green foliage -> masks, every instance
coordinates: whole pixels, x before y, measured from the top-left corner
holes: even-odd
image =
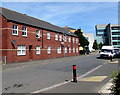
[[[112,89],[112,93],[115,95],[120,95],[120,70],[119,70],[112,75],[113,81],[112,82],[113,84]]]
[[[99,45],[99,49],[101,49],[103,45],[101,42]]]
[[[97,41],[94,41],[93,45],[93,49],[98,50],[98,45]]]
[[[79,38],[80,45],[84,48],[84,47],[89,45],[89,44],[88,40],[84,37],[82,31],[81,33],[81,29],[77,29],[79,30],[75,31],[75,33]]]

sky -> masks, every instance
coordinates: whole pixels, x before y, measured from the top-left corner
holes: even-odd
[[[108,23],[114,24],[118,24],[118,3],[116,2],[2,2],[2,5],[0,6],[7,8],[21,13],[26,14],[33,17],[46,21],[58,26],[62,27],[67,26],[77,29],[80,28],[86,33],[94,33],[95,35],[95,25],[102,24],[110,24]]]

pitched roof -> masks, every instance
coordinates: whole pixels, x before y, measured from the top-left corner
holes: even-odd
[[[57,26],[45,21],[32,17],[25,14],[22,14],[8,9],[0,7],[1,10],[2,8],[2,11],[0,11],[0,15],[1,14],[9,21],[11,21],[23,24],[31,26],[38,27],[40,28],[49,30],[60,33],[65,33],[65,32],[69,35],[78,37],[74,34],[70,33],[69,32],[69,31],[61,27]]]

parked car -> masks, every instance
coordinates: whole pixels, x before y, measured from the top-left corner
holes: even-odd
[[[114,51],[114,47],[112,46],[103,46],[100,52],[100,57],[109,58],[113,58],[114,57],[116,53]]]
[[[115,56],[118,56],[120,53],[120,48],[114,48]]]

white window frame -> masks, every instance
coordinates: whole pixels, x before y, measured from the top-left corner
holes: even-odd
[[[55,34],[55,40],[58,41],[58,36],[59,35]]]
[[[22,32],[22,36],[27,37],[27,27],[22,27]],[[24,36],[23,34],[24,32],[25,34]]]
[[[73,41],[74,44],[74,38],[72,39]]]
[[[76,39],[76,43],[78,43],[78,39]]]
[[[67,47],[64,47],[64,53],[67,53]]]
[[[71,38],[69,36],[69,42],[71,42]]]
[[[57,49],[57,53],[60,54],[61,52],[61,47],[58,47]]]
[[[17,48],[17,55],[20,56],[22,55],[26,55],[26,46],[24,45],[18,45]]]
[[[64,42],[68,41],[67,40],[67,37],[65,35],[64,37]]]
[[[12,35],[18,35],[18,25],[13,25],[12,28]],[[17,33],[14,33],[15,32]]]
[[[78,48],[76,48],[76,52],[78,52]]]
[[[49,45],[47,49],[47,54],[51,54],[51,47]]]
[[[71,53],[71,48],[69,48],[69,53]]]
[[[75,53],[75,48],[73,48],[73,53]]]
[[[40,30],[36,30],[36,38],[40,38]]]
[[[47,32],[47,39],[50,40],[50,32]]]
[[[41,53],[40,50],[40,46],[36,46],[36,53],[37,55]]]
[[[59,38],[60,41],[62,41],[62,35],[60,35]]]

